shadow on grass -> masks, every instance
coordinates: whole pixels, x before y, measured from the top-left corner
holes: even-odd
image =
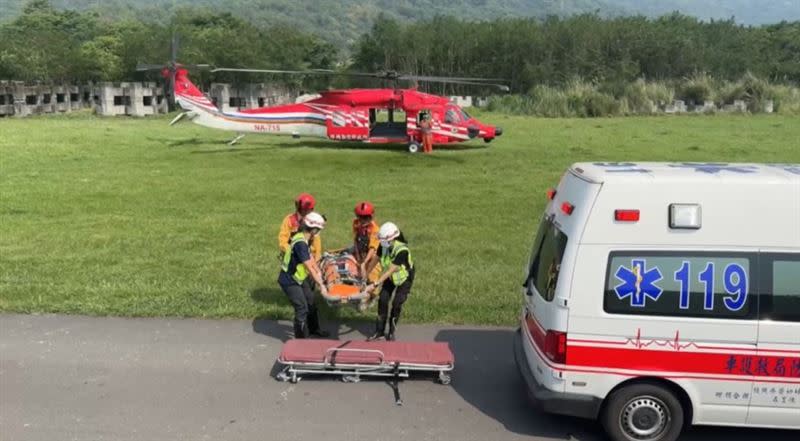
[[[309,148],[322,149],[345,150],[360,150],[383,151],[395,152],[405,154],[409,154],[407,150],[407,146],[403,144],[379,144],[350,142],[332,141],[284,141],[273,145],[283,148]],[[449,145],[435,147],[434,154],[438,151],[458,151],[481,150],[488,148],[488,144],[453,144]],[[425,156],[422,153],[418,156]]]
[[[226,148],[206,150],[194,150],[189,153],[194,154],[243,154],[248,153],[268,151],[273,151],[277,148],[273,146],[251,147],[232,146],[226,146]]]

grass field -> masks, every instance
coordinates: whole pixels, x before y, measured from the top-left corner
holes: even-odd
[[[520,304],[519,285],[548,187],[555,185],[568,164],[578,161],[637,161],[642,160],[800,162],[800,122],[796,117],[766,116],[702,116],[600,119],[541,119],[482,114],[480,118],[504,127],[505,135],[487,146],[480,142],[426,156],[406,154],[403,147],[391,148],[250,135],[233,149],[224,144],[231,134],[183,124],[168,128],[166,119],[104,119],[88,115],[0,120],[0,311],[49,312],[128,316],[291,317],[291,308],[277,285],[276,233],[282,217],[292,209],[292,198],[301,190],[313,193],[330,224],[323,234],[323,245],[333,248],[347,245],[354,202],[365,198],[377,204],[378,221],[394,220],[408,236],[418,268],[416,283],[405,310],[405,322],[513,324]],[[373,317],[374,311],[366,315],[324,308],[326,317]]]

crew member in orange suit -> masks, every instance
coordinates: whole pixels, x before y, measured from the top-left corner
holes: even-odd
[[[424,153],[431,153],[433,149],[433,125],[431,120],[431,116],[430,112],[425,112],[420,122],[420,126],[422,134],[423,150]]]
[[[292,236],[299,231],[304,216],[313,211],[315,207],[315,200],[312,195],[306,193],[302,193],[295,198],[295,212],[289,214],[284,218],[280,228],[278,236],[279,254],[279,259],[283,261],[283,255],[287,252]],[[316,263],[320,260],[322,252],[321,240],[319,235],[315,235],[310,244],[310,252]]]
[[[379,226],[374,219],[374,207],[369,201],[364,201],[357,204],[354,211],[356,216],[353,220],[352,226],[354,241],[353,250],[353,254],[359,265],[361,277],[371,282],[375,281],[380,275],[380,268],[378,264],[377,253],[380,244],[378,237]]]

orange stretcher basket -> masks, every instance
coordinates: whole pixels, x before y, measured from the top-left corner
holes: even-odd
[[[332,306],[351,305],[362,311],[371,305],[373,297],[364,291],[365,282],[360,273],[359,266],[354,256],[347,251],[341,251],[334,253],[325,253],[319,265],[328,294],[323,296],[328,304]]]

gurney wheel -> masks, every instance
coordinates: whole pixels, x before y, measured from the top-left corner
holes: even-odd
[[[440,372],[439,375],[439,380],[440,384],[445,385],[449,385],[451,382],[451,376],[448,374],[444,372]]]
[[[280,381],[284,382],[288,382],[291,378],[290,377],[286,372],[282,371],[277,374],[275,378]]]
[[[356,383],[360,382],[360,380],[359,376],[353,375],[346,375],[342,377],[342,381],[346,383]]]

